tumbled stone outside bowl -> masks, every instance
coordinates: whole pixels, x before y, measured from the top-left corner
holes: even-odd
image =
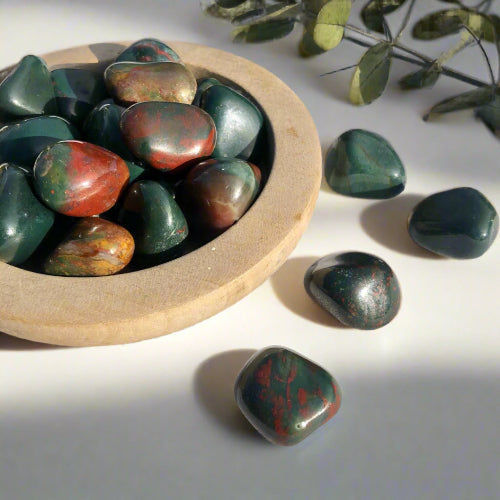
[[[233,226],[208,244],[180,258],[149,269],[112,276],[93,278],[77,278],[50,276],[34,273],[0,262],[0,331],[34,341],[61,345],[82,346],[128,343],[156,337],[182,329],[209,317],[235,303],[266,280],[286,259],[298,242],[312,215],[320,186],[322,164],[320,143],[313,120],[304,105],[291,89],[271,73],[254,63],[226,52],[191,43],[167,42],[181,57],[197,78],[211,76],[242,89],[258,102],[270,125],[274,155],[271,172],[259,197],[246,214]],[[103,69],[132,42],[94,44],[63,50],[43,56],[50,68],[67,66]],[[0,70],[0,81],[8,74]]]

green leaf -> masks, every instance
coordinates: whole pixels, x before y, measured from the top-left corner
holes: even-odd
[[[399,85],[402,90],[406,90],[419,89],[426,87],[430,87],[434,85],[437,81],[440,75],[440,71],[433,66],[430,66],[409,74],[405,76],[399,81]]]
[[[329,50],[337,46],[341,41],[343,37],[345,25],[348,21],[351,9],[351,0],[331,0],[325,5],[321,9],[317,17],[313,33],[313,39],[317,46],[325,50]]]
[[[280,4],[276,4],[263,8],[255,9],[236,17],[232,21],[232,23],[238,25],[243,25],[260,23],[272,20],[288,19],[300,13],[301,9],[300,4],[289,4],[284,6]]]
[[[369,104],[380,96],[385,89],[388,79],[391,65],[392,47],[390,43],[386,42],[381,42],[371,47],[362,57],[354,73],[351,83],[349,97],[352,103],[358,105]]]
[[[497,135],[500,135],[500,96],[496,95],[494,100],[490,102],[479,107],[476,111],[476,116],[481,119],[484,124],[494,133]]]
[[[481,88],[475,89],[444,100],[433,106],[429,112],[424,116],[424,120],[426,121],[440,115],[453,112],[470,109],[485,105],[491,102],[495,96],[495,90],[490,87],[485,87]]]
[[[301,40],[299,44],[299,55],[304,58],[311,57],[322,54],[326,51],[317,45],[314,40],[312,33],[313,29],[309,29],[305,26]]]
[[[269,41],[282,38],[290,34],[294,27],[295,23],[295,19],[285,19],[283,20],[273,20],[265,22],[260,22],[256,24],[248,25],[235,28],[232,32],[233,41],[237,42],[256,43]]]
[[[393,12],[402,6],[407,0],[370,0],[361,11],[361,17],[363,22],[368,29],[381,33],[384,33],[384,16]]]
[[[327,4],[330,0],[303,0],[303,2],[302,2],[304,6],[305,12],[313,16],[314,17],[318,15],[323,6]]]
[[[213,17],[230,21],[239,16],[245,13],[258,8],[262,5],[262,0],[216,0],[203,7],[205,13]]]

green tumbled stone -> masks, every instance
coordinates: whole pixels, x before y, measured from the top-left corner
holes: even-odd
[[[115,60],[115,62],[155,62],[168,61],[179,62],[181,57],[170,47],[164,43],[156,39],[149,38],[145,38],[134,43],[121,52]]]
[[[171,255],[175,247],[181,244],[188,235],[188,227],[184,215],[167,187],[162,183],[151,180],[141,180],[132,184],[126,193],[117,220],[133,235],[135,242],[135,251],[141,258],[144,263],[148,257],[153,263]]]
[[[15,265],[22,264],[32,255],[50,230],[54,222],[55,213],[43,205],[34,194],[30,186],[27,172],[12,164],[3,163],[0,167],[0,260]]]
[[[206,111],[212,118],[215,124],[217,132],[217,140],[212,156],[216,158],[238,158],[246,160],[251,156],[257,143],[258,138],[263,125],[263,116],[259,109],[248,99],[229,87],[221,84],[211,86],[201,95],[200,107]]]
[[[121,157],[127,165],[130,174],[129,183],[131,183],[138,179],[146,170],[128,149],[124,141],[120,128],[120,119],[125,108],[115,104],[111,101],[103,101],[94,108],[88,116],[83,125],[83,133],[86,140],[109,150]]]
[[[414,209],[409,218],[408,224],[409,234],[416,243],[430,251],[443,256],[460,259],[470,259],[480,257],[490,248],[498,232],[499,226],[499,217],[494,207],[482,193],[470,187],[461,187],[437,193],[430,196],[421,201]]]
[[[239,375],[235,385],[235,399],[241,411],[253,426],[267,439],[276,445],[296,445],[329,420],[338,412],[341,401],[340,387],[332,376],[325,370],[314,363],[298,354],[283,347],[269,347],[255,354],[247,363]]]
[[[72,123],[78,124],[82,122],[95,105],[107,97],[107,93],[102,74],[97,73],[89,70],[77,68],[62,68],[53,70],[51,74],[57,106],[59,111],[58,115],[63,117]]]
[[[379,328],[390,322],[396,315],[399,309],[401,300],[401,293],[398,281],[392,269],[381,259],[375,256],[360,252],[350,252],[338,255],[334,254],[322,258],[309,267],[304,278],[304,286],[310,297],[324,309],[344,324],[355,328],[369,330]]]
[[[406,179],[404,167],[399,157],[390,144],[380,135],[362,129],[353,129],[342,134],[326,155],[324,172],[327,183],[335,192],[352,197],[371,199],[386,199],[396,196],[404,190]]]
[[[42,59],[33,55],[27,55],[21,60],[19,64],[0,85],[0,117],[5,120],[17,119],[29,116],[47,114],[57,114],[57,108],[49,70]]]
[[[79,139],[79,134],[76,128],[60,117],[54,116],[41,116],[30,118],[7,125],[0,129],[0,163],[7,162],[11,162],[31,169],[37,157],[43,149],[60,141]]]
[[[217,79],[210,77],[208,78],[204,78],[197,80],[197,90],[192,104],[196,106],[200,105],[202,95],[206,90],[214,85],[221,84]]]

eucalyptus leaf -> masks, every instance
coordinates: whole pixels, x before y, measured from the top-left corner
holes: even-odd
[[[402,6],[407,0],[370,0],[361,11],[361,17],[363,22],[367,28],[373,31],[381,33],[385,33],[384,22],[384,16],[393,12]]]
[[[433,106],[429,112],[424,116],[424,120],[426,121],[440,115],[448,113],[470,109],[485,105],[491,102],[495,96],[494,90],[490,87],[483,87],[454,96],[446,99]]]
[[[301,8],[300,4],[289,4],[287,5],[277,4],[266,7],[252,10],[234,18],[231,24],[240,25],[245,25],[266,22],[272,20],[289,19],[301,12]]]
[[[408,90],[419,89],[433,86],[437,81],[440,75],[440,71],[433,66],[431,66],[426,68],[422,68],[405,76],[399,81],[399,85],[402,90]]]
[[[203,6],[203,9],[205,13],[213,17],[225,20],[231,21],[235,18],[242,15],[247,12],[257,9],[262,6],[262,0],[217,0]]]
[[[490,102],[479,107],[476,111],[476,116],[481,119],[484,124],[494,133],[497,135],[500,135],[500,96],[496,95],[493,101]]]
[[[329,50],[337,46],[343,38],[345,25],[348,21],[351,9],[351,0],[331,0],[325,5],[321,9],[317,17],[313,33],[313,39],[317,46],[325,50]]]
[[[354,73],[351,83],[349,97],[352,103],[358,105],[369,104],[380,96],[384,92],[388,79],[391,65],[392,53],[392,47],[390,43],[386,42],[380,42],[367,50],[360,60]]]
[[[308,29],[307,26],[304,29],[302,37],[299,44],[299,55],[304,58],[311,57],[325,53],[326,51],[317,45],[314,40],[312,33],[313,29]]]
[[[264,42],[282,38],[290,34],[294,27],[295,23],[295,19],[285,19],[283,20],[273,20],[265,22],[260,22],[256,24],[248,25],[235,28],[232,32],[233,41],[237,42],[256,43]]]

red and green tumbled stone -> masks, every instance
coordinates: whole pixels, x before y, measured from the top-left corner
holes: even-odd
[[[339,385],[328,372],[311,361],[296,353],[283,347],[269,347],[255,354],[247,363],[239,375],[235,385],[235,397],[240,410],[253,426],[268,440],[277,445],[293,445],[300,442],[333,417],[339,409],[341,401],[341,393]]]
[[[136,41],[119,54],[115,61],[116,62],[156,62],[167,61],[180,62],[180,57],[172,48],[159,40],[150,38],[147,38]]]
[[[34,185],[37,192],[44,203],[54,210],[65,215],[80,217],[86,217],[100,214],[110,209],[116,202],[123,189],[128,184],[129,174],[127,166],[123,160],[115,154],[101,147],[82,141],[61,141],[43,151],[36,160],[34,168]]]
[[[143,160],[156,169],[170,171],[181,168],[196,159],[209,156],[214,149],[216,138],[215,126],[210,116],[198,107],[186,104],[166,102],[141,102],[130,107],[122,114],[120,126],[127,145],[134,155]]]

